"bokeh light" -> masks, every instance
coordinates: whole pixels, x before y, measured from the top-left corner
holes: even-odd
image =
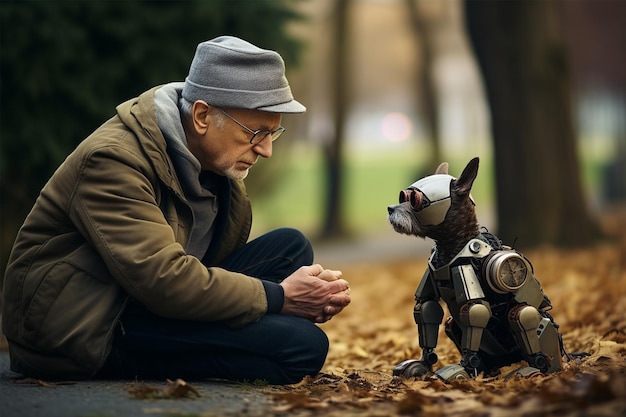
[[[403,113],[397,112],[392,112],[385,115],[382,121],[382,133],[385,139],[390,142],[404,142],[411,136],[413,129],[413,124],[409,117]]]

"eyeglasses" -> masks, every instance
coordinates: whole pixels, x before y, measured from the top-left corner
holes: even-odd
[[[253,130],[249,128],[237,120],[222,109],[218,107],[214,107],[219,111],[248,132],[252,135],[249,141],[249,144],[256,145],[262,142],[266,137],[270,136],[272,142],[279,138],[286,129],[280,125],[275,131],[263,130]]]
[[[418,211],[430,205],[430,200],[422,193],[415,189],[409,188],[410,189],[401,190],[399,197],[399,203],[401,204],[408,201],[411,207],[414,211]]]

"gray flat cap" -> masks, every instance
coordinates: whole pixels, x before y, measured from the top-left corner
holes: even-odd
[[[183,87],[182,96],[189,101],[204,100],[209,104],[221,107],[252,109],[280,113],[302,113],[307,110],[303,105],[294,99],[286,77],[284,61],[277,52],[263,49],[241,39],[230,36],[222,36],[199,44],[191,64],[190,70]]]

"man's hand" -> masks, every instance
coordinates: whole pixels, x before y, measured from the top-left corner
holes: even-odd
[[[342,271],[327,270],[317,264],[315,265],[301,267],[280,284],[284,290],[284,302],[281,313],[304,317],[316,323],[324,323],[343,310],[351,301],[348,282],[342,279]]]

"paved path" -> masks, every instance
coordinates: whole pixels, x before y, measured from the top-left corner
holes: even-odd
[[[314,244],[315,261],[330,269],[336,266],[350,265],[357,263],[368,263],[387,262],[402,259],[423,259],[427,258],[434,242],[429,239],[422,239],[410,236],[402,235],[390,231],[373,236],[368,236],[351,239],[346,239],[336,242],[329,242],[322,244]]]
[[[268,397],[260,388],[247,385],[213,382],[189,382],[201,394],[200,398],[143,400],[135,398],[128,393],[129,388],[134,385],[132,381],[89,381],[75,382],[65,385],[41,386],[34,384],[15,383],[16,375],[9,370],[9,360],[7,352],[1,352],[0,357],[0,417],[89,417],[184,416],[195,415],[218,416],[266,416],[272,405]],[[144,383],[165,388],[165,381],[146,381]]]

